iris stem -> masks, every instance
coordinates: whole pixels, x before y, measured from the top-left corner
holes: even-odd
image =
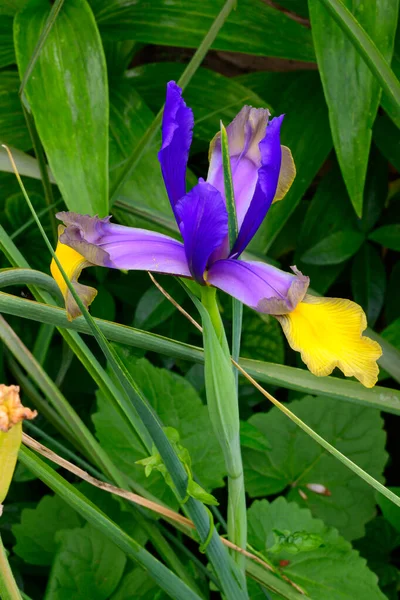
[[[0,597],[4,600],[22,600],[20,592],[16,583],[8,561],[5,549],[0,535]]]
[[[228,478],[228,539],[245,550],[247,543],[247,524],[245,491],[243,469],[240,445],[240,427],[237,389],[231,366],[230,353],[224,328],[217,303],[216,289],[207,286],[202,289],[202,303],[207,312],[208,320],[203,313],[203,334],[206,370],[206,388],[210,417],[223,451]],[[244,557],[238,553],[234,553],[234,558],[244,575],[245,565]],[[215,332],[214,339],[218,346],[211,340]],[[214,330],[210,332],[209,324]]]

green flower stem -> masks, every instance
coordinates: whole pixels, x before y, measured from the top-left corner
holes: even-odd
[[[3,543],[0,534],[0,598],[3,600],[21,600],[21,595],[16,583],[8,561]]]
[[[207,286],[202,289],[202,300],[203,310],[200,311],[202,316],[205,360],[207,401],[211,420],[223,451],[228,477],[228,539],[245,550],[247,542],[247,526],[245,492],[243,469],[240,446],[240,427],[236,384],[231,365],[229,349],[216,298],[216,289]],[[241,554],[234,552],[234,558],[244,574],[245,571],[245,559]]]

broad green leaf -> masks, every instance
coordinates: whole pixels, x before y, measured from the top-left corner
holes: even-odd
[[[108,213],[108,98],[106,64],[100,38],[91,10],[85,0],[70,0],[64,4],[50,32],[25,88],[25,93],[34,116],[37,129],[52,171],[69,210],[103,216]],[[51,7],[47,0],[31,0],[15,19],[14,33],[18,67],[22,79]]]
[[[98,600],[107,600],[116,588],[122,576],[126,561],[126,556],[118,547],[90,524],[86,524],[83,528],[73,529],[66,531],[60,531],[56,536],[59,547],[51,572],[45,596],[45,600],[87,600],[91,598]]]
[[[197,48],[208,31],[222,6],[224,1],[204,0],[201,5],[201,12],[191,0],[182,0],[177,4],[170,4],[160,0],[153,0],[150,8],[147,2],[142,0],[133,4],[125,0],[91,0],[91,4],[102,35],[106,38],[122,40],[126,39],[155,44]],[[310,30],[265,3],[260,6],[258,0],[242,0],[236,10],[232,11],[212,46],[213,49],[247,53],[265,56],[276,56],[298,60],[313,61],[315,58],[312,45]]]
[[[312,72],[281,73],[269,73],[259,72],[234,78],[243,85],[251,89],[273,106],[276,115],[286,113],[281,132],[281,142],[291,149],[297,171],[297,175],[286,197],[273,205],[250,246],[253,251],[264,253],[268,250],[297,206],[324,162],[332,147],[327,109],[318,73]]]
[[[356,48],[336,22],[320,0],[309,0],[309,4],[314,44],[329,112],[332,135],[341,170],[354,208],[358,216],[362,215],[363,196],[373,125],[379,104],[381,91],[379,83]],[[398,0],[371,0],[367,2],[344,0],[344,5],[351,10],[359,23],[371,37],[389,63],[392,55],[398,15]],[[343,69],[343,57],[347,67]]]
[[[147,573],[142,568],[136,568],[124,575],[119,584],[117,589],[111,597],[110,600],[167,600],[167,597],[149,577]]]
[[[12,530],[16,540],[16,544],[13,549],[16,554],[28,563],[36,565],[51,565],[57,550],[57,544],[55,536],[59,530],[76,528],[82,526],[82,520],[76,512],[57,495],[53,496],[44,496],[34,509],[28,508],[22,510],[21,517],[21,523],[13,525]]]
[[[385,304],[385,315],[387,323],[391,323],[400,317],[400,288],[399,284],[400,278],[400,261],[397,261],[392,270],[390,276],[388,284],[386,301]]]
[[[361,248],[354,260],[352,267],[352,290],[354,301],[361,305],[366,313],[369,326],[373,327],[382,309],[385,297],[386,281],[386,276],[385,267],[376,249],[370,244],[366,243]]]
[[[391,503],[385,498],[383,496],[379,495],[377,499],[380,507],[385,518],[394,528],[399,534],[398,539],[398,543],[400,546],[400,509],[396,506]],[[400,487],[390,487],[391,491],[400,496]]]
[[[396,557],[391,555],[397,549],[400,544],[400,536],[387,520],[379,516],[366,525],[366,533],[365,537],[355,542],[355,548],[360,552],[361,556],[367,560],[368,567],[375,572],[379,580],[379,585],[388,600],[398,600],[398,584],[400,580],[400,574],[396,566]]]
[[[379,228],[374,231],[369,235],[369,239],[376,242],[380,244],[386,248],[397,251],[400,251],[400,224],[395,224],[391,225],[386,225]]]
[[[0,8],[0,15],[7,15],[13,17],[14,17],[17,12],[27,3],[27,0],[2,0],[2,2]]]
[[[275,407],[268,414],[256,413],[249,421],[266,435],[272,450],[262,453],[244,449],[243,456],[246,479],[246,488],[251,497],[275,494],[289,488],[289,498],[309,508],[314,515],[324,519],[327,524],[337,527],[343,536],[350,540],[363,535],[365,523],[375,515],[375,493],[373,489],[326,452]],[[350,405],[339,405],[332,399],[310,396],[291,404],[291,410],[340,451],[380,481],[387,458],[385,450],[385,434],[381,427],[383,423],[378,411]],[[311,490],[309,484],[319,484],[326,489],[326,495]],[[307,497],[303,500],[300,492]]]
[[[400,171],[400,131],[392,125],[394,124],[387,115],[378,115],[375,121],[373,129],[373,139],[382,153],[397,170]]]
[[[163,425],[177,429],[180,435],[182,445],[187,448],[191,457],[193,470],[201,485],[209,490],[223,485],[223,478],[225,474],[224,466],[218,441],[212,431],[207,409],[201,402],[196,392],[187,380],[164,369],[159,369],[153,366],[145,359],[136,360],[124,352],[124,362],[147,399],[157,413]],[[147,457],[138,440],[134,438],[122,418],[98,391],[97,396],[98,412],[93,415],[97,435],[103,447],[124,473],[128,474],[158,496],[176,506],[176,500],[161,475],[153,473],[147,481],[142,466],[134,464],[136,461]],[[202,435],[207,430],[207,436]]]
[[[29,150],[32,146],[31,141],[23,113],[18,93],[19,83],[19,78],[17,73],[13,71],[2,71],[0,78],[0,142],[8,145],[17,147],[22,150]],[[10,162],[7,155],[7,164]],[[1,149],[2,153],[6,151]]]
[[[122,79],[115,79],[111,81],[110,96],[110,185],[113,186],[132,151],[154,119],[154,115],[136,91],[129,81]],[[123,186],[122,193],[125,202],[157,210],[167,215],[171,215],[171,209],[165,189],[157,156],[158,147],[161,143],[158,136],[157,145],[153,145],[141,160],[139,167],[135,169],[131,177]],[[130,219],[129,225],[138,225],[143,226],[143,222],[136,219],[136,223]]]
[[[0,68],[10,65],[15,63],[15,56],[13,40],[13,16],[2,15],[0,19]]]
[[[289,503],[281,497],[270,503],[265,500],[254,502],[248,511],[249,537],[249,544],[279,565],[279,561],[285,561],[282,571],[288,578],[298,584],[306,593],[309,600],[352,600],[364,598],[371,600],[385,600],[385,596],[379,590],[376,575],[367,568],[366,563],[338,533],[335,529],[328,528],[321,520],[313,518],[309,510],[299,508],[295,503]],[[323,537],[324,545],[315,550],[294,555],[283,551],[277,555],[268,554],[267,549],[272,545],[274,529],[295,531],[304,531]],[[253,586],[250,591],[252,600],[260,600],[265,597]],[[272,594],[271,598],[278,600],[279,596]]]
[[[251,90],[242,85],[234,79],[228,78],[209,69],[199,68],[194,75],[184,92],[185,101],[193,110],[195,119],[194,136],[199,139],[209,144],[220,128],[220,119],[227,126],[246,103],[256,107],[270,106],[268,98],[264,100]],[[152,110],[158,111],[165,101],[166,85],[169,80],[178,80],[184,69],[184,65],[167,62],[142,65],[132,69],[125,73],[132,87],[138,92]],[[204,94],[206,88],[208,93]]]
[[[302,262],[301,256],[307,251],[334,233],[343,229],[351,227],[356,229],[357,221],[342,178],[337,162],[322,180],[318,186],[317,190],[308,206],[307,212],[302,222],[296,250],[294,263],[302,272],[310,277],[312,287],[320,293],[325,294],[344,267],[344,262],[322,267]]]
[[[316,265],[333,265],[342,263],[355,254],[359,249],[364,241],[365,237],[362,233],[356,230],[347,229],[336,231],[307,250],[301,257],[303,262]]]

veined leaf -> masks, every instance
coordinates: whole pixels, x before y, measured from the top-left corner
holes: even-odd
[[[34,116],[36,125],[53,173],[69,210],[101,216],[108,214],[108,97],[106,64],[99,34],[91,11],[85,0],[71,0],[64,4],[50,32],[25,88],[25,92]],[[30,0],[26,7],[16,16],[14,33],[18,65],[21,77],[25,72],[51,7],[47,0]]]
[[[309,4],[313,38],[326,99],[329,109],[330,124],[335,148],[343,176],[354,208],[358,216],[362,215],[363,195],[373,125],[379,104],[381,91],[379,83],[363,58],[320,0],[309,0]],[[398,15],[398,1],[376,0],[355,3],[350,0],[344,0],[345,6],[351,10],[359,23],[371,37],[389,63],[392,55]],[[345,69],[342,63],[345,56]]]
[[[103,36],[110,39],[128,39],[148,43],[197,48],[211,26],[213,21],[223,5],[223,1],[203,0],[199,6],[190,0],[182,0],[178,3],[167,3],[162,0],[152,0],[151,6],[144,0],[133,3],[128,0],[91,0],[91,4]],[[315,60],[310,33],[308,29],[265,3],[261,4],[256,0],[242,0],[231,14],[212,46],[213,49],[247,53],[265,56],[275,56],[307,61]]]
[[[2,15],[0,19],[0,68],[10,65],[15,63],[15,56],[13,40],[13,16]]]
[[[244,448],[244,460],[247,492],[252,496],[272,495],[289,488],[289,498],[310,509],[314,515],[323,519],[326,524],[337,527],[343,536],[350,539],[363,536],[365,523],[374,516],[376,503],[374,490],[326,452],[277,409],[273,409],[265,414],[257,413],[249,421],[266,435],[271,447],[270,451],[259,452]],[[383,423],[378,411],[350,405],[338,405],[333,399],[306,397],[291,404],[292,411],[349,458],[354,459],[358,465],[380,480],[387,458],[385,447],[386,436],[382,428]],[[309,487],[316,484],[322,487],[319,493]]]
[[[31,148],[32,144],[24,117],[18,92],[19,84],[19,78],[17,73],[13,71],[2,71],[0,79],[0,141],[5,144],[18,147],[21,150],[27,150]],[[2,147],[0,151],[2,156],[5,151]],[[11,164],[7,156],[7,158],[8,165]]]

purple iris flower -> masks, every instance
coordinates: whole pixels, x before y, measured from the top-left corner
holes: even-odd
[[[119,269],[144,270],[192,278],[201,285],[213,285],[260,312],[281,315],[291,312],[304,297],[310,281],[294,267],[292,275],[266,263],[241,260],[241,255],[259,228],[273,201],[282,198],[288,190],[296,173],[289,149],[280,145],[280,130],[284,115],[269,120],[269,111],[245,106],[227,128],[230,158],[238,224],[238,235],[231,251],[228,240],[228,216],[225,197],[221,145],[219,134],[212,141],[210,151],[210,163],[207,181],[201,180],[187,193],[186,186],[186,172],[194,122],[192,110],[184,103],[181,89],[173,82],[168,82],[162,129],[162,146],[158,155],[166,188],[174,215],[183,239],[183,243],[159,233],[110,223],[110,217],[102,219],[62,211],[57,216],[65,225],[60,236],[60,242],[76,252],[67,258],[70,264],[69,276],[78,286],[77,279],[83,266],[98,265]],[[70,298],[67,306],[73,306]],[[52,266],[53,275],[57,268]]]

